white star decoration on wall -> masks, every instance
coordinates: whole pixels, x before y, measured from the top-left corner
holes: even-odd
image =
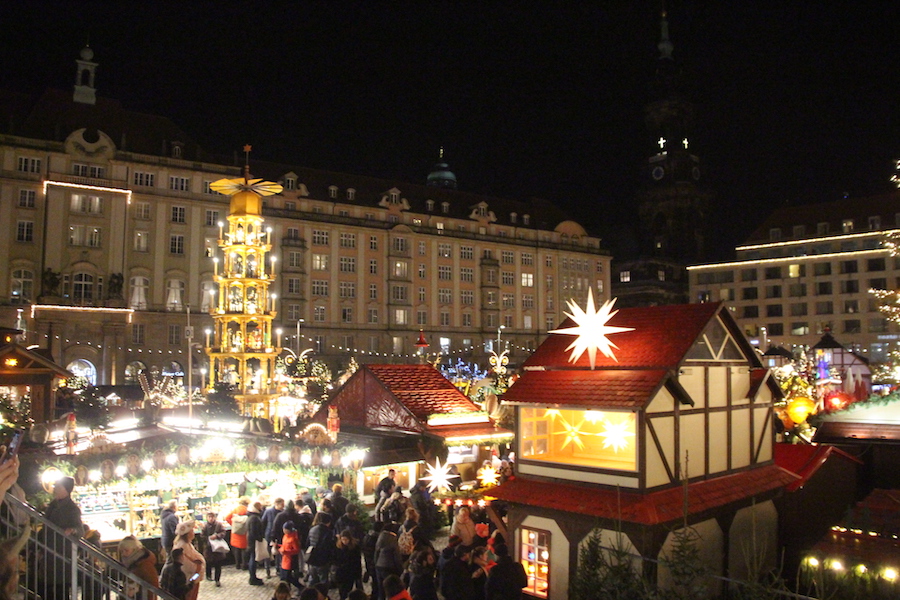
[[[634,330],[634,328],[610,326],[606,324],[618,311],[611,311],[616,299],[605,302],[600,308],[596,310],[591,288],[589,289],[586,307],[583,311],[574,300],[569,300],[567,304],[571,312],[564,313],[576,322],[576,327],[552,330],[548,333],[552,333],[578,336],[565,350],[572,350],[569,362],[576,362],[587,351],[592,371],[595,367],[597,349],[608,357],[618,361],[614,354],[612,348],[619,348],[607,338],[611,334]]]

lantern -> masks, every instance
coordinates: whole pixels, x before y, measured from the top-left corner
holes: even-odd
[[[807,417],[811,414],[815,412],[815,403],[807,397],[796,397],[789,402],[787,409],[787,414],[794,423],[800,424],[806,421]]]

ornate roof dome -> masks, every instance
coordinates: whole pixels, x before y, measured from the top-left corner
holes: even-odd
[[[435,164],[427,177],[426,185],[429,186],[457,189],[457,180],[455,175],[450,169],[447,163],[442,161]]]

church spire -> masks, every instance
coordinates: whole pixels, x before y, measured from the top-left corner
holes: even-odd
[[[661,23],[660,21],[661,35],[658,47],[660,53],[660,59],[672,60],[672,54],[674,47],[669,37],[667,14],[664,6],[661,13]]]

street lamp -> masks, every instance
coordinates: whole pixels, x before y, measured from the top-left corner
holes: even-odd
[[[301,342],[300,334],[301,336],[301,324],[304,323],[304,318],[297,319],[296,328],[296,340],[297,346],[296,351],[299,356],[300,352]]]
[[[496,352],[499,354],[501,350],[500,346],[501,342],[501,332],[507,327],[504,325],[500,325],[498,328],[497,333],[498,331],[497,340],[497,347]]]

